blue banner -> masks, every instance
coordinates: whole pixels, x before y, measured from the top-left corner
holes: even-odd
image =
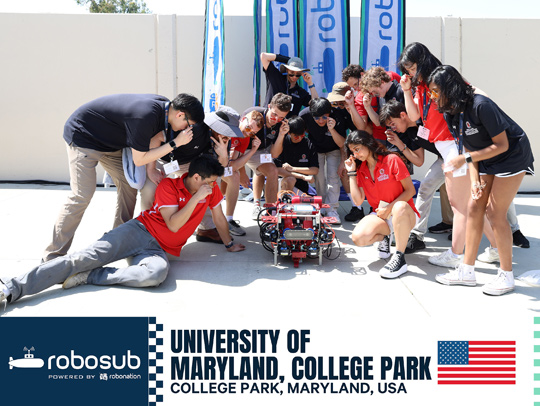
[[[360,64],[367,70],[375,66],[380,66],[387,70],[394,71],[398,71],[396,63],[403,49],[405,37],[405,0],[362,0],[361,25]]]
[[[320,97],[326,97],[331,91],[334,83],[341,81],[341,72],[349,63],[349,1],[323,0],[300,0],[299,4],[300,48],[300,56],[304,62],[304,66],[311,69],[311,75]]]
[[[266,16],[267,20],[267,34],[266,39],[267,41],[266,52],[279,54],[291,57],[298,56],[297,23],[297,0],[267,0]]]
[[[222,106],[225,102],[225,80],[224,57],[224,38],[223,7],[222,0],[206,0],[205,36],[202,85],[203,87],[203,104],[205,112],[211,112],[216,110],[216,103]]]
[[[254,61],[253,84],[253,106],[260,106],[260,91],[261,69],[261,62],[260,58],[261,48],[261,32],[262,10],[262,0],[254,0],[253,14],[254,22]]]

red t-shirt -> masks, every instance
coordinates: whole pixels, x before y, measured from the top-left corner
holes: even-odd
[[[158,242],[164,251],[179,257],[181,249],[185,244],[187,240],[194,232],[202,220],[207,207],[214,208],[220,204],[223,199],[223,196],[218,185],[214,186],[211,194],[199,202],[188,220],[176,233],[172,232],[167,226],[159,210],[164,207],[178,207],[179,210],[183,208],[192,197],[184,184],[184,180],[187,176],[187,173],[180,178],[166,178],[161,181],[156,191],[154,203],[152,208],[141,213],[137,220],[144,224],[147,230]]]
[[[236,151],[242,154],[244,154],[246,150],[249,145],[251,138],[249,137],[240,138],[236,137],[231,139],[231,152]]]
[[[363,98],[364,94],[360,91],[355,98],[355,106],[360,116],[368,116],[363,103]],[[385,132],[387,127],[373,125],[373,135],[375,139],[386,140],[386,136]],[[399,82],[401,78],[401,76],[395,72],[387,71],[387,72],[391,79],[391,81],[396,80]],[[375,112],[378,113],[378,98],[372,96],[371,105]]]
[[[379,206],[379,202],[382,201],[389,203],[393,202],[404,190],[400,180],[411,177],[402,159],[393,153],[386,156],[379,156],[377,162],[374,172],[375,180],[372,179],[367,163],[365,160],[357,170],[357,185],[362,188],[371,207],[376,208]],[[420,217],[411,198],[408,203],[416,214]]]
[[[430,130],[429,138],[428,140],[432,143],[439,141],[444,141],[453,140],[453,137],[449,130],[446,122],[442,113],[439,112],[436,108],[436,103],[426,96],[429,89],[423,82],[416,88],[415,101],[418,107],[424,126]],[[427,110],[427,116],[424,114]]]

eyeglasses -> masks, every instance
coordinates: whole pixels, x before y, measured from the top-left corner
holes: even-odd
[[[346,104],[344,101],[339,101],[341,102],[333,102],[331,103],[332,107],[336,107],[343,108],[347,105]]]
[[[439,98],[440,96],[440,95],[439,91],[435,90],[436,89],[432,89],[428,91],[428,96],[431,98]]]
[[[303,75],[299,73],[300,74],[294,74],[288,73],[288,76],[291,77],[300,77]]]
[[[324,120],[324,121],[328,120],[329,116],[330,115],[325,115],[318,117],[314,116],[313,118],[315,121]]]

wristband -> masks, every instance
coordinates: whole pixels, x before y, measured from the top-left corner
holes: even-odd
[[[315,87],[315,84],[313,84],[307,87],[310,89]]]
[[[408,147],[405,145],[404,149],[399,152],[403,153],[404,153],[404,152]]]
[[[350,178],[351,177],[357,176],[357,172],[351,171],[352,172],[347,172],[347,174]]]
[[[169,143],[169,144],[173,150],[176,150],[177,149],[176,142],[175,144],[174,140],[171,140]]]
[[[466,163],[468,164],[473,163],[472,157],[471,156],[469,152],[466,152],[462,155],[464,155]]]
[[[229,244],[225,244],[225,248],[227,249],[231,248],[234,244],[234,242],[232,239]]]

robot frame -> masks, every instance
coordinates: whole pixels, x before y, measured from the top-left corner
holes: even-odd
[[[335,259],[340,255],[340,250],[335,258],[331,258],[332,248],[334,241],[339,248],[339,242],[331,225],[336,220],[332,217],[322,216],[321,209],[329,208],[328,204],[323,204],[321,196],[296,195],[291,191],[280,191],[277,202],[273,204],[265,204],[257,220],[260,228],[260,236],[263,247],[269,251],[273,252],[274,260],[274,265],[278,265],[278,257],[291,257],[296,269],[299,265],[300,261],[305,258],[319,259],[319,265],[322,265],[323,255],[330,259]]]

